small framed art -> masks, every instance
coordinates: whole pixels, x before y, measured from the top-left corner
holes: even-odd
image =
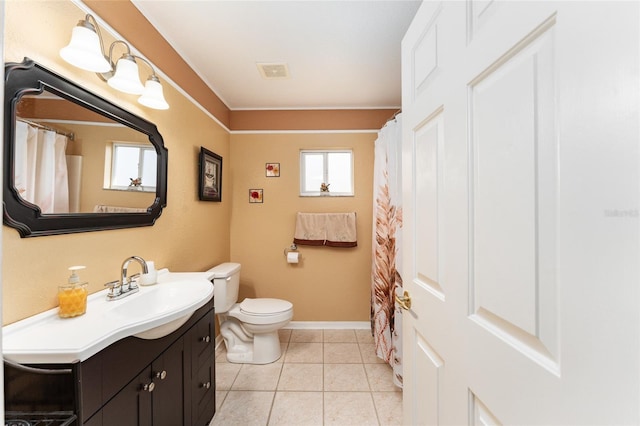
[[[263,189],[249,189],[249,203],[263,203]]]
[[[266,163],[265,170],[266,177],[279,177],[280,175],[280,163]]]
[[[222,157],[203,147],[201,147],[199,162],[200,169],[199,184],[199,199],[203,201],[221,201],[222,177]]]

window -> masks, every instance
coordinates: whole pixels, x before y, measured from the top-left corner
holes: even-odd
[[[300,196],[354,196],[353,173],[353,154],[352,150],[302,150],[300,156],[301,183]]]
[[[150,145],[140,145],[124,143],[114,143],[112,148],[110,181],[109,188],[113,189],[126,190],[136,189],[148,192],[156,192],[157,157],[154,147]]]

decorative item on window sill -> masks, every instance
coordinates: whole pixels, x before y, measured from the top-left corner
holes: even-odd
[[[97,73],[100,78],[110,86],[124,93],[140,95],[139,103],[150,108],[164,110],[170,108],[163,95],[163,89],[153,67],[149,61],[137,55],[132,54],[129,45],[121,40],[116,40],[110,45],[108,57],[104,52],[104,43],[96,20],[91,14],[87,14],[84,20],[80,20],[72,32],[71,40],[68,45],[60,50],[60,56],[67,62],[79,68]],[[143,86],[140,80],[137,59],[145,63],[151,68],[151,74]],[[116,44],[121,44],[125,47],[125,51],[115,64],[113,60],[113,49]]]
[[[129,184],[130,188],[131,186],[136,187],[140,187],[142,184],[141,177],[137,177],[139,178],[130,178],[131,183]]]
[[[330,184],[326,183],[321,183],[320,187],[320,191],[323,192],[327,193],[330,192],[329,189]]]

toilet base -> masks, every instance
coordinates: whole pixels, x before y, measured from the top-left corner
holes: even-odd
[[[222,323],[220,327],[220,331],[225,343],[227,360],[232,363],[263,364],[271,363],[276,361],[281,357],[282,353],[277,329],[273,331],[258,333],[252,333],[237,320],[231,317],[227,317]]]

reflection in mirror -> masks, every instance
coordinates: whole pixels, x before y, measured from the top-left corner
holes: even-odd
[[[22,237],[28,237],[154,225],[166,204],[168,152],[155,125],[92,93],[29,59],[25,58],[22,63],[6,63],[5,70],[4,128],[3,220],[5,224],[18,230]]]
[[[85,109],[44,89],[42,94],[23,96],[18,103],[16,111],[15,162],[14,178],[16,190],[24,200],[39,206],[43,214],[55,213],[144,211],[154,203],[156,188],[156,155],[147,135]]]

